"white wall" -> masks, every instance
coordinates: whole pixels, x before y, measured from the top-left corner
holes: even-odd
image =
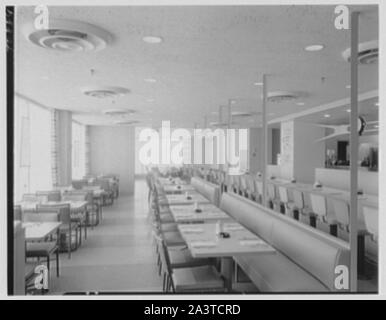
[[[262,135],[262,128],[250,128],[249,131],[249,171],[252,173],[262,172],[263,168],[262,167],[263,158]]]
[[[133,127],[120,127],[98,126],[90,126],[90,150],[91,172],[93,174],[104,174],[111,173],[118,174],[120,178],[120,194],[132,194],[134,191],[135,154],[135,133]]]
[[[316,140],[324,136],[324,128],[317,127],[312,125],[295,120],[294,153],[294,175],[297,181],[308,183],[314,183],[315,179],[315,169],[324,166],[325,156],[325,141],[316,142]]]

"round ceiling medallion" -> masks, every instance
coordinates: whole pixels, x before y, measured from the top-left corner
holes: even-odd
[[[24,33],[28,40],[32,43],[43,48],[64,52],[74,52],[97,51],[104,49],[112,40],[112,35],[108,32],[98,27],[91,24],[79,21],[60,19],[49,19],[49,29],[36,29],[33,23],[28,24],[24,26]]]
[[[124,95],[130,93],[130,90],[126,88],[121,87],[107,86],[89,86],[81,88],[81,91],[86,95],[91,97],[103,99],[104,98],[113,98]]]

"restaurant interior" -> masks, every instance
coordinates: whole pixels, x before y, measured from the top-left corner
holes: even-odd
[[[47,7],[15,6],[14,40],[13,169],[13,207],[8,208],[8,222],[13,225],[12,271],[12,295],[78,295],[93,292],[103,293],[246,294],[377,293],[379,289],[378,245],[379,125],[378,60],[378,5],[352,5],[346,7],[349,27],[344,26],[345,10],[331,5],[269,5],[193,6],[51,6]],[[197,138],[202,129],[210,133]],[[343,18],[341,28],[334,20]],[[235,132],[233,146],[230,132]]]

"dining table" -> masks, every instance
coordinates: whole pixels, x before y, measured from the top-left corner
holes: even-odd
[[[176,223],[190,223],[207,222],[221,220],[232,220],[232,218],[222,210],[213,204],[211,203],[204,203],[197,206],[195,204],[181,205],[174,205],[170,206],[170,211]]]
[[[225,286],[228,292],[232,292],[232,280],[234,272],[234,264],[233,257],[240,255],[248,255],[252,254],[256,255],[275,254],[276,250],[272,246],[237,222],[233,221],[228,222],[224,222],[196,224],[178,224],[177,226],[193,258],[221,258],[221,272],[225,279]]]
[[[163,190],[165,194],[178,194],[187,192],[191,191],[195,191],[195,187],[189,184],[185,184],[179,185],[179,184],[177,185],[165,185],[163,186]]]
[[[21,227],[25,228],[25,240],[28,241],[39,241],[43,240],[58,230],[62,223],[60,222],[23,222]]]
[[[200,204],[211,203],[210,201],[201,194],[197,192],[188,192],[184,194],[173,194],[165,195],[166,199],[167,202],[169,206],[176,205],[183,205],[196,204],[194,203]]]

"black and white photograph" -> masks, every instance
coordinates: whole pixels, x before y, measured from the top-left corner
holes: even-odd
[[[382,131],[379,48],[381,37],[381,4],[377,1],[358,4],[328,2],[324,4],[302,3],[188,3],[179,4],[95,3],[76,4],[56,3],[6,4],[3,49],[5,58],[4,115],[4,161],[2,236],[4,247],[4,295],[9,297],[40,298],[115,295],[130,299],[142,294],[163,297],[251,298],[285,296],[367,296],[378,297],[382,292],[381,208],[382,180]],[[225,305],[211,314],[237,314],[237,305]]]

